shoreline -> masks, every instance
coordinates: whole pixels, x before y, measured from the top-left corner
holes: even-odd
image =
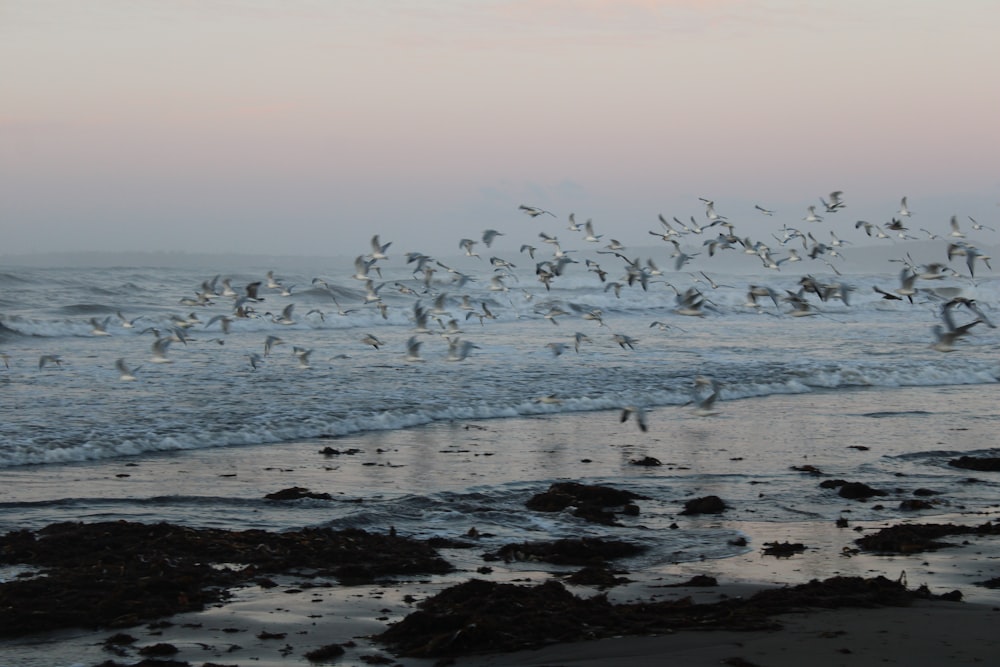
[[[900,512],[894,503],[906,494],[894,492],[884,511],[823,491],[812,504],[786,503],[783,516],[803,516],[799,521],[760,521],[783,482],[802,479],[802,472],[786,473],[788,466],[806,460],[778,455],[794,450],[800,428],[812,429],[809,437],[835,446],[817,449],[807,462],[835,476],[888,460],[881,478],[912,488],[929,482],[911,473],[915,463],[892,452],[911,451],[898,422],[878,430],[868,415],[872,391],[839,397],[836,415],[817,410],[823,396],[776,396],[728,403],[719,419],[675,421],[672,428],[639,438],[635,429],[621,430],[615,412],[594,412],[529,419],[470,421],[476,428],[453,424],[338,439],[336,447],[357,446],[368,452],[331,461],[317,452],[327,442],[169,453],[106,463],[5,471],[7,498],[26,498],[36,527],[53,514],[68,484],[83,484],[95,498],[155,498],[169,485],[174,494],[212,492],[195,523],[246,527],[226,520],[219,501],[250,498],[294,486],[346,494],[347,505],[389,491],[405,494],[425,481],[432,459],[450,465],[446,488],[475,488],[501,467],[527,496],[549,485],[524,471],[551,470],[628,490],[631,484],[662,483],[661,517],[669,521],[681,499],[711,492],[741,491],[725,514],[677,518],[683,529],[698,528],[725,539],[743,534],[749,546],[735,556],[669,562],[669,554],[647,568],[613,562],[632,582],[606,589],[566,584],[579,597],[605,596],[613,603],[691,599],[702,604],[835,576],[905,578],[911,589],[926,584],[934,596],[960,589],[965,602],[921,601],[908,608],[817,610],[787,614],[778,619],[785,629],[771,632],[692,631],[555,645],[533,651],[458,657],[450,664],[486,667],[513,665],[643,665],[676,657],[679,665],[709,665],[734,657],[765,667],[799,664],[808,656],[823,656],[832,665],[997,663],[1000,653],[992,632],[1000,615],[1000,591],[974,584],[1000,576],[1000,537],[959,537],[947,540],[956,546],[906,555],[881,556],[854,550],[856,539],[890,525],[921,523],[980,524],[1000,517],[989,492],[976,491],[983,500],[966,506],[957,481],[941,490],[946,501],[927,512]],[[123,630],[65,631],[0,641],[0,667],[94,666],[110,660],[136,665],[139,648],[167,642],[181,649],[172,659],[198,666],[205,664],[280,667],[310,664],[304,654],[330,643],[355,643],[335,664],[364,664],[366,658],[415,667],[449,664],[435,659],[398,658],[367,639],[416,610],[419,602],[471,578],[530,586],[579,568],[523,562],[483,562],[483,548],[439,550],[457,570],[447,575],[399,576],[359,586],[321,585],[305,576],[281,575],[272,589],[253,586],[235,589],[233,598],[205,609],[126,629],[138,640],[119,657],[102,647],[107,638]],[[928,428],[912,451],[940,451],[947,440],[947,455],[979,451],[991,432],[990,420],[966,420],[966,413],[986,413],[997,387],[948,387],[950,412],[938,407],[933,429]],[[726,479],[725,471],[759,464],[764,442],[772,443],[775,476],[769,488]],[[342,505],[308,501],[281,507],[282,516],[302,525],[319,525]],[[905,389],[878,395],[881,410],[914,410],[913,396],[926,401],[942,396],[936,391]],[[777,407],[796,408],[794,419],[742,433],[752,415]],[[640,469],[627,465],[627,459],[666,452],[675,468]],[[783,558],[763,554],[762,545],[770,542],[803,543],[804,550]],[[159,500],[123,517],[137,521],[167,520]],[[443,531],[453,537],[485,524],[472,512]],[[709,588],[673,587],[698,575],[716,576],[719,586]],[[664,424],[677,411],[666,407],[651,415],[654,426]],[[977,489],[992,489],[995,473],[983,472]],[[642,506],[643,523],[652,521],[652,507]],[[593,443],[585,453],[567,443],[579,443]],[[439,530],[422,525],[421,536]],[[388,533],[389,523],[370,530]],[[521,450],[505,445],[525,441]],[[96,511],[86,521],[102,520]]]
[[[456,565],[457,572],[443,575],[400,576],[356,586],[332,585],[289,574],[273,577],[274,587],[246,586],[233,590],[233,597],[199,612],[185,613],[128,628],[93,631],[59,631],[0,641],[0,667],[135,665],[142,657],[140,649],[169,643],[179,650],[169,658],[181,664],[252,665],[271,667],[327,663],[307,660],[306,653],[333,643],[347,645],[347,653],[332,664],[387,664],[423,667],[451,664],[466,667],[569,665],[581,667],[659,665],[666,659],[690,666],[727,664],[773,666],[800,665],[804,656],[813,656],[823,664],[852,666],[883,665],[993,664],[1000,656],[1000,640],[994,630],[1000,618],[1000,604],[919,599],[907,607],[804,609],[773,616],[780,630],[679,630],[653,636],[642,635],[555,644],[532,650],[503,653],[462,655],[452,658],[400,658],[370,639],[419,608],[419,602],[459,583],[477,579],[532,587],[576,568],[548,566],[543,570],[498,566],[486,576],[469,568],[477,559],[472,553],[441,549],[442,557]],[[820,560],[804,554],[778,559],[753,551],[745,557],[680,564],[654,572],[627,572],[630,583],[605,589],[565,584],[566,589],[583,599],[603,595],[614,604],[671,602],[688,598],[697,605],[751,597],[756,592],[788,588],[794,580],[856,575],[843,567],[821,572]],[[908,557],[856,556],[838,561],[872,577],[886,574],[897,565],[951,568],[968,583],[982,576],[983,567],[1000,562],[1000,539],[993,537],[950,549]],[[116,655],[104,646],[118,632],[137,638]],[[698,587],[681,585],[697,573],[717,577],[718,586]],[[922,583],[911,569],[905,576],[912,591]],[[752,540],[759,545],[766,536],[745,525]],[[934,596],[949,592],[932,586]]]

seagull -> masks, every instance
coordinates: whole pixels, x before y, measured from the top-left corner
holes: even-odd
[[[567,315],[571,314],[558,306],[552,306],[549,311],[544,314],[544,318],[550,320],[553,324],[558,325],[557,316]]]
[[[754,208],[765,215],[770,216],[774,216],[774,211],[763,207],[759,205],[754,205]]]
[[[554,357],[559,357],[566,350],[568,346],[564,343],[560,342],[550,342],[545,345],[545,347],[549,348],[552,353]]]
[[[646,418],[646,412],[641,406],[627,406],[622,409],[620,417],[620,422],[625,423],[631,415],[635,415],[636,422],[639,428],[642,432],[647,432],[648,428],[648,424]]]
[[[823,219],[823,217],[815,213],[815,206],[811,205],[807,207],[808,212],[807,216],[801,218],[805,221],[810,222],[821,222]]]
[[[120,374],[119,379],[122,381],[135,381],[136,378],[135,374],[142,366],[131,369],[127,366],[124,358],[120,358],[116,360],[115,365]]]
[[[952,317],[951,310],[956,304],[954,300],[945,304],[942,308],[941,315],[945,326],[935,325],[932,329],[935,336],[935,342],[930,346],[935,350],[943,352],[949,352],[954,351],[954,343],[962,337],[968,334],[972,327],[982,321],[978,319],[961,326],[956,326]]]
[[[309,356],[312,354],[313,350],[304,348],[297,346],[293,346],[293,355],[297,358],[298,364],[298,368],[302,369],[306,369],[310,368],[309,363]]]
[[[51,364],[58,366],[62,366],[62,359],[60,355],[52,354],[45,355],[40,355],[38,365],[39,370],[43,369],[46,365]]]
[[[172,360],[166,356],[167,350],[174,340],[172,337],[162,337],[155,340],[151,346],[152,352],[152,356],[150,360],[153,363],[172,363]]]
[[[117,311],[116,314],[120,321],[123,328],[134,328],[135,322],[143,317],[141,316],[137,317],[130,320],[125,317],[121,312],[122,311]]]
[[[623,334],[616,334],[618,333],[612,335],[613,340],[623,349],[627,348],[633,350],[635,349],[635,344],[638,340],[627,335]]]
[[[96,317],[90,319],[90,323],[92,327],[91,334],[97,336],[108,336],[112,335],[107,330],[107,326],[110,321],[110,315],[100,322]]]
[[[406,343],[406,348],[405,361],[410,362],[421,362],[425,360],[420,355],[419,351],[422,341],[419,341],[415,336],[411,336]]]
[[[492,243],[496,237],[504,234],[496,230],[492,229],[485,229],[482,234],[482,242],[487,246],[485,247],[490,247]]]
[[[574,346],[575,352],[579,353],[579,349],[582,342],[592,342],[590,338],[587,335],[577,331],[574,335]]]
[[[264,345],[264,356],[268,356],[274,346],[284,344],[284,341],[277,336],[271,335],[266,337]]]
[[[378,349],[385,344],[382,341],[372,334],[367,334],[361,338],[361,342],[367,345],[370,345],[376,349]]]
[[[551,216],[556,217],[555,215],[549,211],[539,208],[521,204],[518,209],[522,211],[528,215],[533,218],[537,217],[540,215],[547,214]]]
[[[293,325],[295,322],[292,317],[292,313],[296,304],[292,303],[287,305],[282,311],[281,316],[272,316],[274,322],[278,324],[287,325]]]
[[[599,242],[603,235],[595,235],[593,227],[593,224],[591,220],[587,220],[584,226],[585,231],[585,235],[583,240],[589,242]]]
[[[459,247],[465,250],[465,255],[469,257],[480,257],[479,253],[474,253],[473,248],[477,242],[469,238],[464,238],[459,241]]]
[[[692,414],[701,417],[705,417],[719,414],[718,410],[714,409],[714,405],[719,396],[720,390],[720,384],[715,379],[702,376],[695,377],[695,392],[700,387],[706,386],[711,388],[711,393],[705,397],[697,400],[696,407],[692,410]]]
[[[388,248],[391,244],[391,242],[383,244],[380,243],[380,239],[378,233],[372,237],[371,242],[372,252],[370,257],[373,262],[380,259],[388,259],[388,256],[385,254]]]
[[[958,221],[956,215],[952,215],[950,219],[950,225],[951,231],[949,235],[952,237],[960,238],[964,238],[965,234],[961,232]]]
[[[461,340],[457,337],[453,338],[448,338],[449,346],[449,350],[447,358],[448,361],[461,361],[465,360],[473,349],[479,349],[481,347],[469,341]]]
[[[255,353],[251,353],[247,355],[251,366],[253,370],[256,370],[260,365],[264,363],[264,359],[259,354]]]
[[[903,196],[900,203],[900,208],[897,212],[897,215],[904,217],[909,217],[913,214],[908,208],[907,201],[907,197]]]
[[[843,193],[844,192],[837,190],[839,191],[834,191],[829,194],[829,202],[820,197],[821,204],[823,204],[827,212],[835,212],[840,209],[846,207],[841,198]]]
[[[996,229],[987,226],[977,222],[975,219],[968,215],[970,221],[973,223],[972,226],[974,230],[981,231],[981,230],[996,231]]]
[[[203,326],[207,328],[217,321],[220,322],[220,326],[223,333],[226,334],[230,333],[231,327],[233,320],[228,316],[220,314],[213,317]]]

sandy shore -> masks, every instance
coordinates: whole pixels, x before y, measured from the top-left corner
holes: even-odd
[[[789,614],[778,617],[784,629],[773,632],[711,632],[681,631],[669,636],[614,639],[548,647],[537,651],[459,660],[457,664],[467,667],[536,666],[597,667],[601,666],[650,667],[668,664],[695,667],[724,664],[769,667],[800,667],[804,664],[828,666],[861,667],[881,665],[927,666],[983,664],[994,665],[1000,661],[1000,638],[996,631],[1000,610],[989,606],[942,602],[918,602],[913,607],[866,610],[839,610]]]
[[[961,590],[965,602],[920,601],[907,608],[810,610],[776,616],[783,629],[769,632],[683,631],[659,637],[632,637],[558,645],[520,653],[458,657],[453,664],[471,667],[585,665],[720,665],[803,665],[909,665],[1000,664],[1000,592],[975,584],[1000,576],[1000,537],[955,538],[956,546],[904,556],[877,556],[844,549],[860,535],[906,521],[977,524],[998,518],[996,505],[967,508],[945,505],[953,514],[930,513],[877,521],[851,520],[849,527],[838,527],[831,518],[775,522],[754,521],[749,500],[730,513],[704,520],[707,528],[744,534],[752,548],[736,557],[686,561],[628,573],[632,583],[604,591],[612,602],[663,601],[691,596],[697,603],[751,595],[754,591],[836,576],[906,578],[910,589],[926,584],[934,595]],[[278,587],[237,589],[231,600],[202,612],[174,616],[158,624],[97,632],[69,631],[0,642],[0,667],[96,666],[110,660],[129,666],[142,660],[141,649],[163,643],[177,648],[168,658],[182,663],[279,667],[312,664],[305,655],[328,644],[346,645],[346,653],[327,665],[388,664],[429,667],[439,661],[398,658],[368,639],[417,609],[419,602],[472,577],[529,585],[540,583],[561,567],[539,572],[536,565],[492,563],[489,574],[476,571],[484,564],[481,550],[442,550],[442,555],[458,569],[452,575],[401,579],[350,588],[291,576],[275,577]],[[35,502],[33,512],[47,512],[64,484],[86,484],[96,498],[126,493],[155,498],[168,483],[173,493],[198,493],[212,487],[221,496],[252,496],[289,486],[352,491],[352,495],[366,496],[364,484],[416,485],[425,482],[430,464],[416,456],[405,458],[410,440],[431,439],[440,462],[449,431],[439,428],[374,434],[338,441],[336,445],[366,448],[373,458],[389,456],[400,465],[369,467],[346,458],[335,473],[317,453],[317,444],[195,452],[182,455],[143,458],[138,465],[7,471],[0,481]],[[504,443],[518,439],[534,443],[554,433],[570,441],[599,442],[603,449],[561,452],[560,471],[594,477],[620,475],[622,451],[633,457],[648,451],[629,448],[635,432],[620,432],[615,414],[587,413],[544,420],[491,421],[489,431],[473,430],[478,448],[498,455],[468,458],[452,469],[456,488],[469,485],[501,468],[520,478],[554,455],[509,452]],[[838,417],[829,437],[842,445],[809,462],[833,470],[841,457],[856,467],[888,450],[887,438],[911,438],[895,424],[878,432],[878,438],[860,439],[871,427],[864,416]],[[747,401],[726,405],[730,418],[711,422],[713,441],[727,444],[725,450],[708,451],[694,435],[688,448],[670,442],[673,453],[690,452],[690,466],[733,466],[733,457],[758,453],[739,451],[738,431],[759,404]],[[969,451],[980,442],[993,442],[988,423],[970,421],[946,432],[943,426],[924,438],[923,448],[934,448],[947,435],[950,446]],[[759,545],[785,541],[804,543],[808,548],[785,559],[764,555]],[[327,508],[317,504],[294,510],[303,524],[319,524]],[[776,451],[793,450],[780,439],[796,439],[792,424],[769,430]],[[709,588],[673,587],[699,574],[715,576],[720,586]],[[128,632],[135,641],[112,652],[104,642],[117,632]],[[456,430],[453,441],[471,450],[469,432]],[[576,586],[568,588],[582,598],[600,594],[595,588]],[[875,451],[860,454],[842,444],[871,443]],[[762,442],[763,433],[742,434],[747,442]],[[827,437],[819,424],[808,423],[815,437]],[[768,406],[794,399],[777,397],[759,403]],[[831,500],[832,508],[854,507],[841,500]],[[364,472],[350,479],[350,464]],[[221,511],[206,502],[205,514]],[[980,388],[960,393],[979,397]],[[673,437],[685,434],[683,421]],[[343,484],[355,478],[358,489]],[[594,462],[578,463],[585,454]]]
[[[741,632],[684,630],[656,637],[627,637],[549,646],[538,650],[454,658],[454,662],[396,657],[369,638],[416,609],[418,602],[451,585],[479,575],[466,570],[442,578],[401,580],[379,585],[310,587],[309,580],[291,577],[276,578],[277,587],[266,589],[254,586],[236,591],[232,600],[203,612],[177,615],[159,623],[113,631],[56,633],[0,643],[0,667],[89,666],[112,660],[121,665],[137,664],[146,648],[167,643],[177,651],[163,657],[197,666],[208,664],[271,667],[314,664],[394,664],[415,667],[450,664],[468,667],[533,666],[629,666],[673,664],[690,666],[727,664],[777,667],[811,663],[834,666],[1000,664],[1000,606],[985,603],[918,600],[912,606],[863,609],[805,610],[775,616],[781,630]],[[663,601],[691,597],[694,602],[707,603],[735,597],[748,597],[758,590],[780,586],[771,580],[783,570],[788,577],[808,563],[794,559],[757,559],[768,565],[745,569],[732,560],[688,565],[650,580],[637,581],[605,591],[612,602]],[[987,541],[967,548],[969,558],[937,557],[938,567],[951,561],[973,578],[982,559],[993,561],[1000,555],[1000,549]],[[506,571],[500,567],[488,578],[530,585],[547,579],[545,572]],[[345,645],[347,653],[326,663],[309,661],[307,653],[331,644]],[[677,587],[690,573],[715,573],[719,587]],[[111,651],[105,641],[119,631],[136,639]],[[598,593],[592,588],[570,587],[578,595],[586,598]],[[863,556],[851,562],[877,566],[878,561]],[[866,567],[870,577],[882,573],[873,567]],[[764,573],[768,567],[766,580],[752,581]]]

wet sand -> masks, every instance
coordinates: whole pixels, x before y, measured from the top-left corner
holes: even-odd
[[[909,608],[817,610],[781,615],[782,630],[765,632],[681,631],[660,637],[634,637],[555,645],[535,651],[455,658],[454,664],[481,667],[508,665],[716,665],[733,657],[760,666],[800,665],[808,660],[823,665],[1000,664],[1000,642],[995,631],[1000,617],[1000,592],[975,584],[1000,575],[1000,537],[957,538],[955,547],[903,556],[878,556],[850,550],[854,537],[903,521],[979,523],[996,518],[1000,511],[992,505],[888,520],[852,521],[845,529],[826,519],[766,523],[739,511],[710,519],[709,525],[742,533],[753,547],[736,557],[669,564],[626,575],[634,582],[604,591],[612,602],[692,598],[699,603],[750,595],[753,591],[835,576],[905,578],[911,588],[925,584],[934,595],[960,589],[965,602],[919,601]],[[0,666],[96,665],[110,659],[127,665],[139,662],[139,648],[167,642],[179,650],[170,658],[196,665],[207,663],[269,667],[309,664],[305,654],[328,644],[352,644],[333,664],[368,664],[374,659],[417,667],[429,667],[438,661],[396,657],[368,638],[417,609],[417,603],[448,587],[475,577],[527,585],[541,583],[560,568],[494,563],[488,575],[477,571],[483,564],[480,550],[444,550],[440,553],[458,569],[451,575],[399,578],[376,585],[326,587],[295,576],[275,577],[278,586],[268,589],[255,586],[235,591],[234,599],[204,612],[178,615],[161,624],[95,632],[68,631],[0,642]],[[156,494],[156,481],[198,489],[211,481],[250,496],[294,485],[323,490],[331,475],[316,463],[316,443],[298,446],[193,452],[188,456],[143,457],[128,471],[143,494]],[[589,413],[544,419],[490,420],[487,431],[474,433],[482,448],[463,455],[468,463],[466,478],[453,480],[456,487],[489,475],[475,455],[511,440],[540,437],[542,429],[556,442],[546,448],[549,466],[553,450],[566,461],[566,470],[599,476],[606,471],[619,471],[622,455],[658,454],[672,433],[652,428],[649,439],[619,428],[613,414]],[[706,447],[684,454],[713,468],[726,467],[729,454],[742,454],[734,437],[743,418],[764,407],[804,403],[794,398],[773,397],[757,405],[748,400],[725,405],[725,420],[674,422],[671,428],[697,430],[691,438],[706,437]],[[393,448],[411,438],[441,438],[445,426],[419,432],[396,431],[337,441],[337,447],[374,443],[401,465],[375,468],[383,484],[397,479],[400,490],[419,484],[421,460]],[[42,468],[27,493],[43,498],[68,473],[112,494],[121,485],[114,468],[79,466],[53,473]],[[970,450],[991,434],[989,422],[964,422],[956,411],[918,447],[940,447],[947,430],[949,448]],[[815,438],[840,439],[840,445],[860,442],[847,417],[828,433],[815,425],[833,418],[822,415],[773,428],[774,438],[791,440],[803,425]],[[804,543],[808,549],[785,558],[764,555],[759,545],[785,541]],[[137,639],[118,656],[102,645],[108,637],[123,630]],[[570,442],[599,440],[589,451],[606,453],[586,466],[579,465],[580,451],[570,450]],[[863,442],[884,450],[912,433],[874,433]],[[715,576],[718,588],[669,588],[698,574]],[[540,449],[514,461],[519,470],[507,474],[524,476],[544,455]],[[847,457],[841,446],[826,457],[812,456],[809,461],[826,468]],[[880,409],[911,406],[905,391],[895,405],[890,397],[880,397]],[[983,388],[949,388],[956,400],[983,394]],[[677,412],[666,409],[650,413],[651,424],[662,424]],[[574,593],[585,598],[602,592],[591,587],[567,586]],[[5,482],[28,478],[26,471],[4,471]],[[304,525],[318,521],[319,511],[303,512]],[[468,449],[469,432],[456,431]],[[445,442],[434,449],[439,455],[449,447]],[[962,402],[961,411],[979,410]],[[763,435],[744,433],[746,441]]]

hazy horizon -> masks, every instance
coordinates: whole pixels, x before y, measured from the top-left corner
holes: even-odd
[[[817,228],[859,241],[854,221],[887,222],[907,195],[914,227],[944,232],[952,214],[998,227],[1000,163],[995,127],[1000,91],[981,76],[1000,62],[1000,45],[992,34],[1000,19],[1000,3],[984,0],[960,2],[773,0],[519,0],[343,3],[312,0],[138,3],[121,0],[9,0],[0,7],[0,68],[5,99],[0,114],[0,255],[91,251],[354,256],[368,251],[374,232],[401,250],[457,254],[457,241],[493,227],[523,242],[543,227],[517,209],[521,203],[552,210],[560,227],[571,212],[627,245],[648,244],[658,216],[705,219],[700,197],[712,198],[742,236],[768,236],[783,225],[801,225],[808,206],[841,189],[847,206]],[[775,217],[762,216],[753,205],[775,209]]]

